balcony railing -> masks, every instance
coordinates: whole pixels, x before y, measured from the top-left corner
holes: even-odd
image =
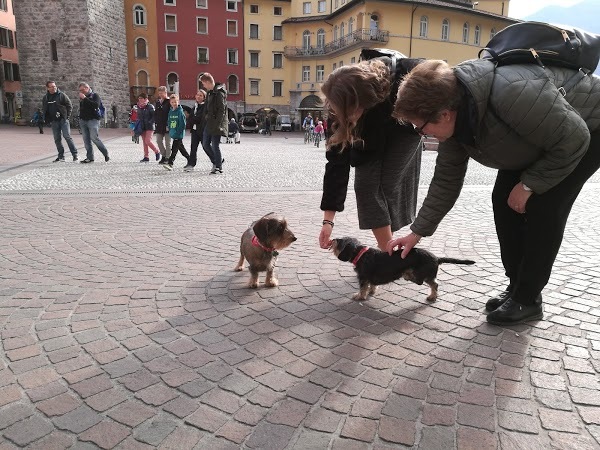
[[[366,43],[387,43],[389,40],[389,31],[381,30],[359,29],[343,37],[322,46],[299,47],[287,46],[284,49],[285,56],[289,58],[298,58],[318,56],[326,56],[347,48],[357,46],[361,46]]]

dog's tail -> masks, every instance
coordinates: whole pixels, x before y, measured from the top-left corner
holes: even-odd
[[[444,257],[438,258],[438,264],[447,263],[459,264],[470,265],[475,264],[475,261],[463,259],[459,259]]]

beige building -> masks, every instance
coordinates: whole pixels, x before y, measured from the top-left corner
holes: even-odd
[[[509,0],[482,0],[475,2],[468,0],[404,0],[388,1],[352,0],[290,0],[286,1],[266,0],[252,0],[245,2],[246,62],[246,111],[255,111],[261,108],[275,108],[280,114],[290,114],[298,125],[308,112],[321,116],[320,87],[329,74],[339,66],[357,62],[361,49],[367,47],[381,47],[395,49],[410,57],[421,57],[447,60],[450,64],[477,57],[479,51],[496,32],[515,21],[507,17]],[[283,59],[278,56],[283,50]]]

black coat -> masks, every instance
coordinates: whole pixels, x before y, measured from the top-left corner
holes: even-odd
[[[189,110],[190,114],[189,113],[187,128],[189,128],[192,132],[201,137],[203,133],[204,129],[206,125],[206,104],[205,102],[199,105],[196,104]],[[195,124],[195,129],[193,128]]]
[[[155,128],[155,122],[154,118],[155,114],[155,110],[154,106],[149,102],[145,108],[140,108],[138,105],[138,119],[141,123],[143,131],[154,130]]]
[[[80,119],[85,120],[99,120],[98,112],[97,111],[101,103],[100,96],[96,93],[92,91],[91,94],[86,95],[83,99],[80,99],[80,108],[79,115]]]
[[[155,130],[157,134],[168,134],[168,130],[167,126],[168,118],[170,108],[170,103],[168,98],[161,102],[160,99],[156,101],[155,106],[154,118],[155,126]]]

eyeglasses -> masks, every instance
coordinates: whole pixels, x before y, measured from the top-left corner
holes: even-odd
[[[421,136],[426,136],[426,133],[423,131],[424,129],[429,123],[431,119],[429,119],[420,127],[415,126],[417,125],[412,124],[415,131],[416,132]]]

